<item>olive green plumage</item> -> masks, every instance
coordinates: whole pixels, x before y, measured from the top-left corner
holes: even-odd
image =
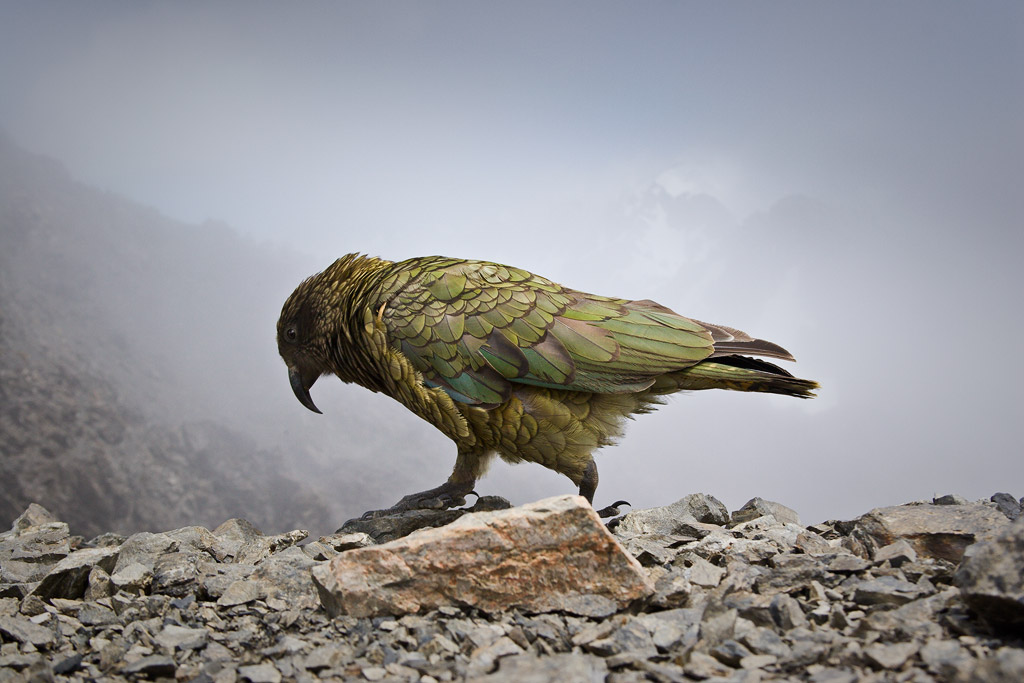
[[[793,360],[785,349],[731,328],[690,320],[650,300],[634,301],[597,296],[573,290],[523,270],[494,263],[437,257],[416,258],[396,263],[351,253],[300,284],[284,305],[277,329],[279,350],[288,367],[293,390],[305,407],[318,412],[307,391],[325,373],[391,396],[451,438],[459,450],[456,467],[447,485],[402,499],[401,508],[452,504],[467,493],[495,454],[510,462],[533,461],[567,475],[591,499],[598,482],[591,452],[621,435],[623,418],[650,410],[661,396],[683,390],[719,388],[810,397],[817,383],[796,378],[773,364],[744,354]]]

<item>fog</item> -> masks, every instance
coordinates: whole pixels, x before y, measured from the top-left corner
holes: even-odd
[[[394,259],[438,253],[514,264],[586,292],[658,301],[687,316],[740,328],[785,346],[799,361],[787,369],[823,385],[815,401],[727,392],[689,393],[631,424],[621,445],[600,452],[598,505],[622,498],[642,507],[669,503],[695,490],[715,494],[734,509],[753,496],[779,500],[811,522],[953,491],[975,499],[1001,490],[1024,496],[1024,402],[1020,400],[1024,236],[1024,6],[1016,2],[785,3],[154,3],[156,2],[0,3],[0,126],[19,146],[60,160],[79,181],[154,208],[174,220],[236,233],[268,254],[254,275],[230,248],[211,255],[238,283],[242,309],[202,316],[203,335],[184,329],[190,306],[170,292],[153,305],[162,319],[161,354],[180,359],[196,400],[181,407],[246,428],[261,440],[296,447],[295,470],[315,487],[332,467],[374,486],[364,499],[335,501],[341,516],[441,483],[454,463],[454,446],[389,399],[325,378],[311,391],[324,416],[309,415],[293,398],[273,340],[277,311],[298,280],[352,251]],[[522,501],[572,491],[569,481],[536,465],[497,465],[476,490]],[[325,445],[341,433],[370,446],[354,463]],[[182,231],[185,251],[195,231]]]

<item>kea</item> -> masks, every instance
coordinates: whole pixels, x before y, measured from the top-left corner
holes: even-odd
[[[285,302],[277,326],[277,341],[295,397],[309,410],[320,413],[308,392],[319,377],[327,374],[389,396],[441,431],[457,445],[456,462],[451,476],[441,486],[403,497],[394,507],[366,514],[372,516],[423,508],[442,509],[463,504],[495,455],[510,463],[534,462],[567,476],[592,505],[599,475],[592,453],[621,435],[625,418],[648,412],[667,395],[686,390],[724,389],[812,398],[817,382],[797,378],[773,363],[752,356],[794,361],[786,349],[733,328],[689,319],[654,301],[610,298],[574,290],[521,269],[490,262],[431,256],[395,262],[351,253],[301,283]],[[602,512],[615,515],[614,505]]]

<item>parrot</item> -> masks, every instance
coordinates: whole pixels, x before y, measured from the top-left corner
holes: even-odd
[[[797,378],[768,360],[795,360],[783,347],[733,328],[687,318],[654,301],[611,298],[578,291],[522,269],[493,262],[431,256],[393,262],[353,252],[301,282],[284,303],[277,325],[277,342],[294,395],[305,408],[321,414],[309,393],[318,378],[327,374],[393,398],[455,442],[456,456],[452,475],[440,486],[402,497],[394,506],[366,513],[365,518],[420,509],[445,509],[462,505],[496,456],[510,463],[533,462],[566,476],[591,505],[599,482],[594,450],[614,443],[623,433],[625,419],[651,411],[673,392],[720,389],[812,398],[818,382]],[[604,516],[615,515],[621,501],[598,512]]]

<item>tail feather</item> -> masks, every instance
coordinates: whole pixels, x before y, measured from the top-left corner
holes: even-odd
[[[754,338],[747,333],[737,329],[722,325],[712,324],[701,321],[693,320],[711,333],[714,346],[714,351],[711,357],[728,356],[734,354],[748,354],[776,358],[791,361],[795,360],[791,353],[782,347],[770,341]]]
[[[819,387],[818,382],[798,378],[766,361],[740,356],[728,356],[699,363],[687,369],[667,374],[659,378],[651,389],[656,393],[670,393],[681,390],[725,389],[738,391],[771,393],[804,398],[815,398],[813,391]]]

